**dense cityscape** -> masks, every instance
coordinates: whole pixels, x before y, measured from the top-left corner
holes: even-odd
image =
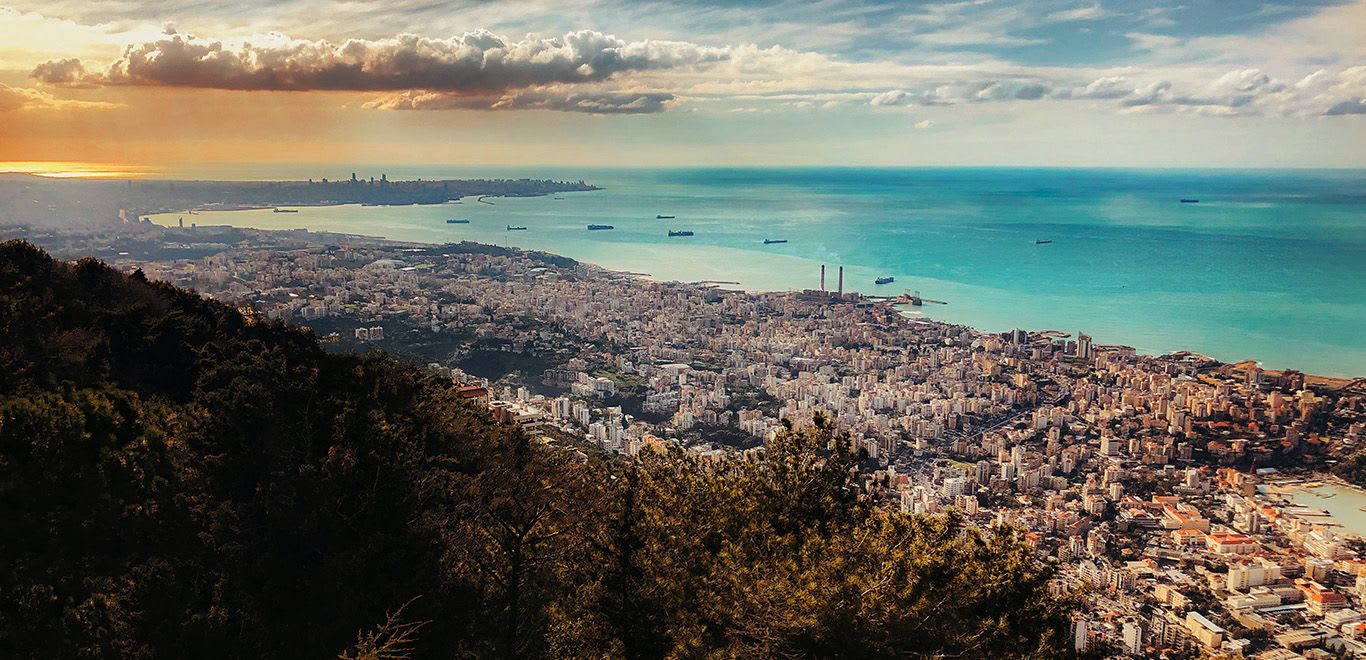
[[[113,659],[557,660],[562,659],[1366,660],[1366,0],[811,0],[755,1],[269,0],[0,0],[0,488],[0,660]]]
[[[1155,357],[1056,330],[984,333],[904,312],[891,301],[816,286],[801,292],[749,293],[703,283],[659,282],[550,255],[469,243],[429,246],[315,233],[246,231],[242,241],[198,258],[149,260],[115,256],[111,264],[227,301],[260,317],[312,326],[341,349],[379,348],[417,360],[459,385],[462,396],[490,409],[496,419],[567,447],[630,457],[672,443],[717,462],[760,447],[786,424],[801,428],[824,415],[866,456],[859,484],[864,496],[911,513],[953,513],[981,526],[1014,525],[1043,561],[1061,566],[1055,589],[1083,593],[1087,605],[1073,620],[1074,650],[1107,654],[1288,658],[1366,652],[1366,545],[1320,510],[1292,502],[1290,491],[1311,486],[1359,443],[1366,428],[1366,400],[1359,382],[1259,369],[1255,363],[1223,364],[1190,352]],[[142,225],[118,232],[153,235],[168,246],[189,241],[194,231]],[[52,240],[77,251],[104,238],[68,233]]]

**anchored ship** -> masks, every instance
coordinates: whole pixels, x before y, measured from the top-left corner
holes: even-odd
[[[528,228],[524,226],[517,226],[507,225],[506,228],[507,231],[524,231]]]
[[[781,244],[789,242],[787,239],[765,239],[764,242],[765,245],[774,244]]]
[[[1036,246],[1037,245],[1042,244],[1049,244],[1053,242],[1051,239],[1039,239],[1035,241]]]
[[[895,281],[895,277],[886,276],[888,277],[880,277],[875,280],[875,284],[880,285],[887,284],[891,283]]]
[[[614,226],[610,225],[594,224],[590,224],[586,226],[588,230],[610,230],[614,229]]]
[[[470,221],[467,219],[449,219],[445,221],[448,224],[469,224]]]
[[[272,213],[298,213],[298,209],[286,209],[274,208]]]
[[[694,232],[686,230],[676,231],[671,231],[667,232],[669,237],[690,236],[694,236]]]
[[[1199,203],[1199,199],[1187,198],[1183,198],[1178,201],[1183,204]]]
[[[673,219],[677,216],[671,215],[656,215],[656,219]]]

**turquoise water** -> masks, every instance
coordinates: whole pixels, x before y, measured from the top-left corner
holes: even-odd
[[[744,288],[774,290],[817,287],[820,263],[829,264],[827,286],[835,288],[835,266],[845,265],[845,289],[894,295],[908,288],[950,304],[926,306],[920,314],[996,332],[1016,327],[1086,332],[1102,343],[1125,343],[1145,352],[1193,350],[1224,360],[1259,359],[1265,366],[1341,376],[1366,376],[1366,171],[1153,171],[989,168],[985,169],[732,169],[528,171],[514,174],[588,180],[605,190],[548,197],[426,206],[306,208],[296,215],[254,211],[203,214],[193,219],[203,224],[341,231],[428,242],[471,240],[546,250],[602,265],[667,279],[739,281]],[[389,171],[390,178],[452,176],[464,172]],[[694,237],[668,238],[670,228],[692,230]],[[585,231],[588,223],[612,224],[614,231]],[[470,218],[469,225],[446,225],[445,218]],[[895,276],[895,284],[874,285],[878,276]],[[525,232],[505,232],[507,224],[529,227]],[[763,245],[764,238],[787,239],[787,244]],[[1180,204],[1180,198],[1199,198],[1199,204]],[[155,219],[173,225],[177,214]]]

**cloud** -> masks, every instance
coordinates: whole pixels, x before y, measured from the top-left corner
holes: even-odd
[[[1115,99],[1124,97],[1133,93],[1134,88],[1127,78],[1118,76],[1109,76],[1097,79],[1086,85],[1083,89],[1073,92],[1072,96],[1076,98],[1103,99]]]
[[[1157,80],[1135,83],[1124,77],[1104,77],[1059,96],[1076,99],[1116,100],[1122,109],[1150,111],[1163,108],[1182,110],[1210,116],[1235,116],[1258,115],[1294,117],[1331,116],[1361,113],[1359,109],[1366,98],[1366,67],[1353,67],[1337,72],[1317,70],[1291,85],[1277,80],[1262,70],[1254,68],[1231,70],[1206,83]]]
[[[914,39],[921,44],[931,46],[951,47],[968,46],[988,46],[1011,47],[1039,45],[1047,43],[1046,39],[1020,37],[998,31],[993,31],[974,26],[964,26],[957,28],[933,31],[915,35]]]
[[[935,126],[935,121],[926,119],[928,120],[922,120],[914,124],[915,129],[927,129],[931,128]]]
[[[365,108],[387,110],[515,110],[534,109],[606,115],[611,114],[646,114],[662,112],[675,100],[674,95],[667,93],[642,92],[571,92],[548,90],[530,90],[509,94],[475,97],[438,92],[416,91],[404,92],[366,103]]]
[[[875,95],[868,103],[873,106],[899,106],[911,96],[905,90],[891,90]]]
[[[874,95],[868,102],[871,106],[890,106],[913,105],[929,106],[950,105],[961,103],[979,103],[1015,100],[1039,100],[1048,95],[1052,89],[1045,84],[1034,82],[1004,81],[987,81],[972,83],[953,83],[935,86],[917,91],[891,90]]]
[[[67,58],[69,59],[53,60],[39,65],[31,72],[31,77],[43,83],[63,86],[89,88],[98,86],[97,81],[91,78],[78,58]]]
[[[395,91],[418,89],[453,93],[484,94],[544,85],[600,82],[622,73],[696,67],[726,59],[730,51],[683,42],[650,40],[630,42],[595,31],[582,30],[555,37],[528,36],[515,41],[482,29],[444,40],[405,34],[378,40],[351,39],[341,43],[293,39],[278,34],[251,41],[233,43],[201,39],[171,31],[158,40],[130,46],[104,72],[87,78],[107,84],[250,90],[304,91],[309,90]],[[41,80],[66,81],[82,64],[66,60],[41,64],[32,74]]]
[[[483,29],[448,38],[429,38],[411,34],[350,40],[296,39],[280,34],[217,40],[198,38],[167,29],[163,33],[129,38],[121,54],[104,59],[64,57],[34,67],[32,77],[48,86],[79,87],[95,84],[253,90],[375,92],[365,107],[385,110],[539,109],[598,114],[648,114],[676,108],[680,98],[699,110],[755,105],[767,109],[866,105],[880,107],[1000,103],[1104,101],[1089,106],[1124,111],[1176,111],[1215,115],[1310,116],[1356,114],[1362,98],[1363,75],[1327,71],[1307,76],[1310,65],[1285,66],[1253,59],[1225,64],[1173,63],[1167,54],[1154,53],[1132,66],[1034,65],[992,57],[984,52],[947,59],[921,47],[938,42],[943,45],[1019,43],[1012,30],[1038,27],[1049,19],[1092,20],[1101,6],[1074,7],[1051,13],[1001,6],[982,10],[983,22],[964,22],[959,10],[927,10],[907,15],[905,56],[863,59],[780,46],[719,41],[723,46],[700,45],[682,28],[662,31],[685,40],[626,40],[593,29],[511,38]],[[1136,46],[1190,52],[1195,38],[1128,33]],[[1136,14],[1115,12],[1114,19]],[[877,52],[874,44],[861,52]]]
[[[1044,18],[1050,22],[1067,22],[1097,20],[1110,15],[1098,4],[1088,6],[1080,7],[1068,10],[1063,10],[1050,13]]]
[[[1329,107],[1323,114],[1327,116],[1352,115],[1361,115],[1366,114],[1366,99],[1359,98],[1357,99],[1351,99],[1338,102]]]
[[[1176,48],[1182,44],[1183,40],[1175,36],[1148,33],[1130,32],[1124,36],[1132,42],[1134,48],[1145,51],[1159,52]]]
[[[1131,107],[1146,106],[1156,104],[1166,99],[1173,84],[1168,81],[1157,81],[1133,90],[1130,94],[1119,102],[1122,107]]]
[[[1040,84],[1027,84],[1020,87],[1015,91],[1014,98],[1022,100],[1037,100],[1042,98],[1050,91],[1047,86]]]
[[[118,107],[119,104],[95,101],[84,101],[61,99],[41,90],[28,88],[11,87],[0,83],[0,112],[6,112],[24,110],[104,109]]]

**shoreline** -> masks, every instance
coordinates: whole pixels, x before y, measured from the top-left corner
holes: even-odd
[[[313,203],[263,204],[215,204],[200,205],[183,209],[162,209],[137,211],[133,216],[139,218],[144,216],[175,214],[197,215],[203,212],[226,212],[281,209],[302,209],[344,207],[349,206],[374,207],[438,206],[462,203],[466,198],[475,197],[475,201],[482,202],[484,198],[504,198],[508,199],[535,198],[577,192],[589,192],[593,191],[572,190],[550,193],[496,194],[465,195],[437,202],[371,202],[329,201]]]
[[[971,325],[950,322],[925,315],[917,308],[901,309],[908,306],[896,302],[891,298],[854,293],[857,297],[852,302],[861,300],[876,305],[884,305],[908,321],[919,322],[929,322],[956,327],[964,327],[981,334],[997,335],[1005,333],[987,330]],[[602,271],[620,276],[650,279],[659,282],[667,282],[702,288],[713,288],[720,284],[730,284],[713,280],[689,281],[658,278],[651,274],[606,267],[596,263],[548,251],[516,247],[505,247],[528,253],[552,254]],[[1224,362],[1202,354],[1184,350],[1158,354],[1135,352],[1140,356],[1154,358],[1169,356],[1192,355],[1207,359],[1215,363],[1214,368],[1232,367],[1249,361]],[[1049,329],[1039,330],[1027,330],[1028,334],[1051,338],[1071,337],[1070,333]],[[1307,380],[1312,379],[1350,382],[1357,379],[1321,376],[1302,372]],[[801,294],[800,290],[745,290],[751,293],[764,294]],[[445,244],[415,242],[384,238],[385,242],[411,245],[416,244],[438,247]],[[491,247],[503,247],[477,241],[463,241]],[[1269,372],[1277,372],[1286,370],[1265,370]],[[1358,489],[1365,495],[1366,489]],[[1124,348],[1133,348],[1120,345],[1114,345]],[[1331,476],[1336,477],[1326,472],[1325,477]]]
[[[671,250],[673,264],[684,264],[684,270],[701,262],[695,260],[702,257],[695,253],[675,253],[677,249],[692,250],[694,246],[683,247],[671,244],[643,242],[627,242],[590,246],[585,252],[596,253],[589,256],[572,256],[551,248],[539,247],[533,242],[515,247],[524,251],[553,254],[627,276],[646,277],[659,281],[687,283],[709,283],[756,293],[798,292],[815,288],[814,286],[802,287],[792,283],[792,278],[774,274],[785,274],[823,262],[819,257],[768,252],[726,245],[698,247],[711,257],[728,252],[734,252],[735,259],[723,256],[716,258],[742,264],[747,261],[751,271],[742,278],[733,277],[694,276],[701,273],[679,272],[677,265],[660,274],[649,266],[663,258],[659,251],[666,248]],[[999,318],[992,320],[980,319],[975,322],[971,319],[949,320],[925,308],[896,304],[896,297],[854,291],[855,284],[848,293],[856,293],[869,301],[884,297],[896,314],[918,321],[931,320],[937,323],[966,327],[985,334],[1007,334],[1012,327],[1027,327],[1033,325],[1028,319],[1015,322]],[[1105,341],[1112,338],[1112,333],[1097,336],[1097,348],[1114,346],[1121,349],[1132,347],[1137,354],[1153,358],[1171,356],[1173,360],[1193,355],[1197,361],[1208,353],[1219,353],[1218,349],[1206,346],[1199,351],[1175,348],[1167,350],[1160,338],[1164,334],[1156,334],[1143,340]],[[1230,360],[1210,357],[1200,365],[1200,370],[1236,368],[1240,365],[1255,363],[1272,377],[1284,371],[1304,372],[1306,385],[1337,390],[1359,378],[1354,376],[1321,375],[1291,367],[1274,369],[1262,366],[1263,361],[1242,359]],[[943,289],[957,289],[934,296],[948,299],[950,304],[966,295],[972,295],[979,285],[921,276],[915,282],[931,292]],[[461,241],[402,238],[379,236],[380,240],[433,246]],[[1051,327],[1034,325],[1042,329],[1030,333],[1054,339],[1069,339],[1073,334],[1057,330],[1057,324]],[[498,247],[513,247],[495,239],[476,235],[462,240]],[[622,263],[610,267],[602,265],[603,250],[616,248],[614,255],[620,255]],[[268,231],[279,231],[287,228],[274,228],[254,222],[232,226]],[[313,224],[335,224],[346,220],[329,216]],[[851,276],[861,276],[858,270],[872,270],[853,263]],[[326,204],[330,207],[364,207],[355,203]],[[310,230],[342,234],[350,233],[331,228]],[[752,254],[766,256],[763,260],[748,259]],[[322,208],[321,204],[297,208]],[[509,198],[534,197],[530,195],[517,195]],[[972,316],[976,310],[968,310],[968,316]],[[413,229],[422,230],[421,225],[415,225]],[[741,283],[740,279],[749,279],[749,283]],[[770,264],[766,262],[775,259],[780,261]],[[963,316],[963,312],[958,312],[953,316]],[[549,197],[548,193],[535,197]]]

